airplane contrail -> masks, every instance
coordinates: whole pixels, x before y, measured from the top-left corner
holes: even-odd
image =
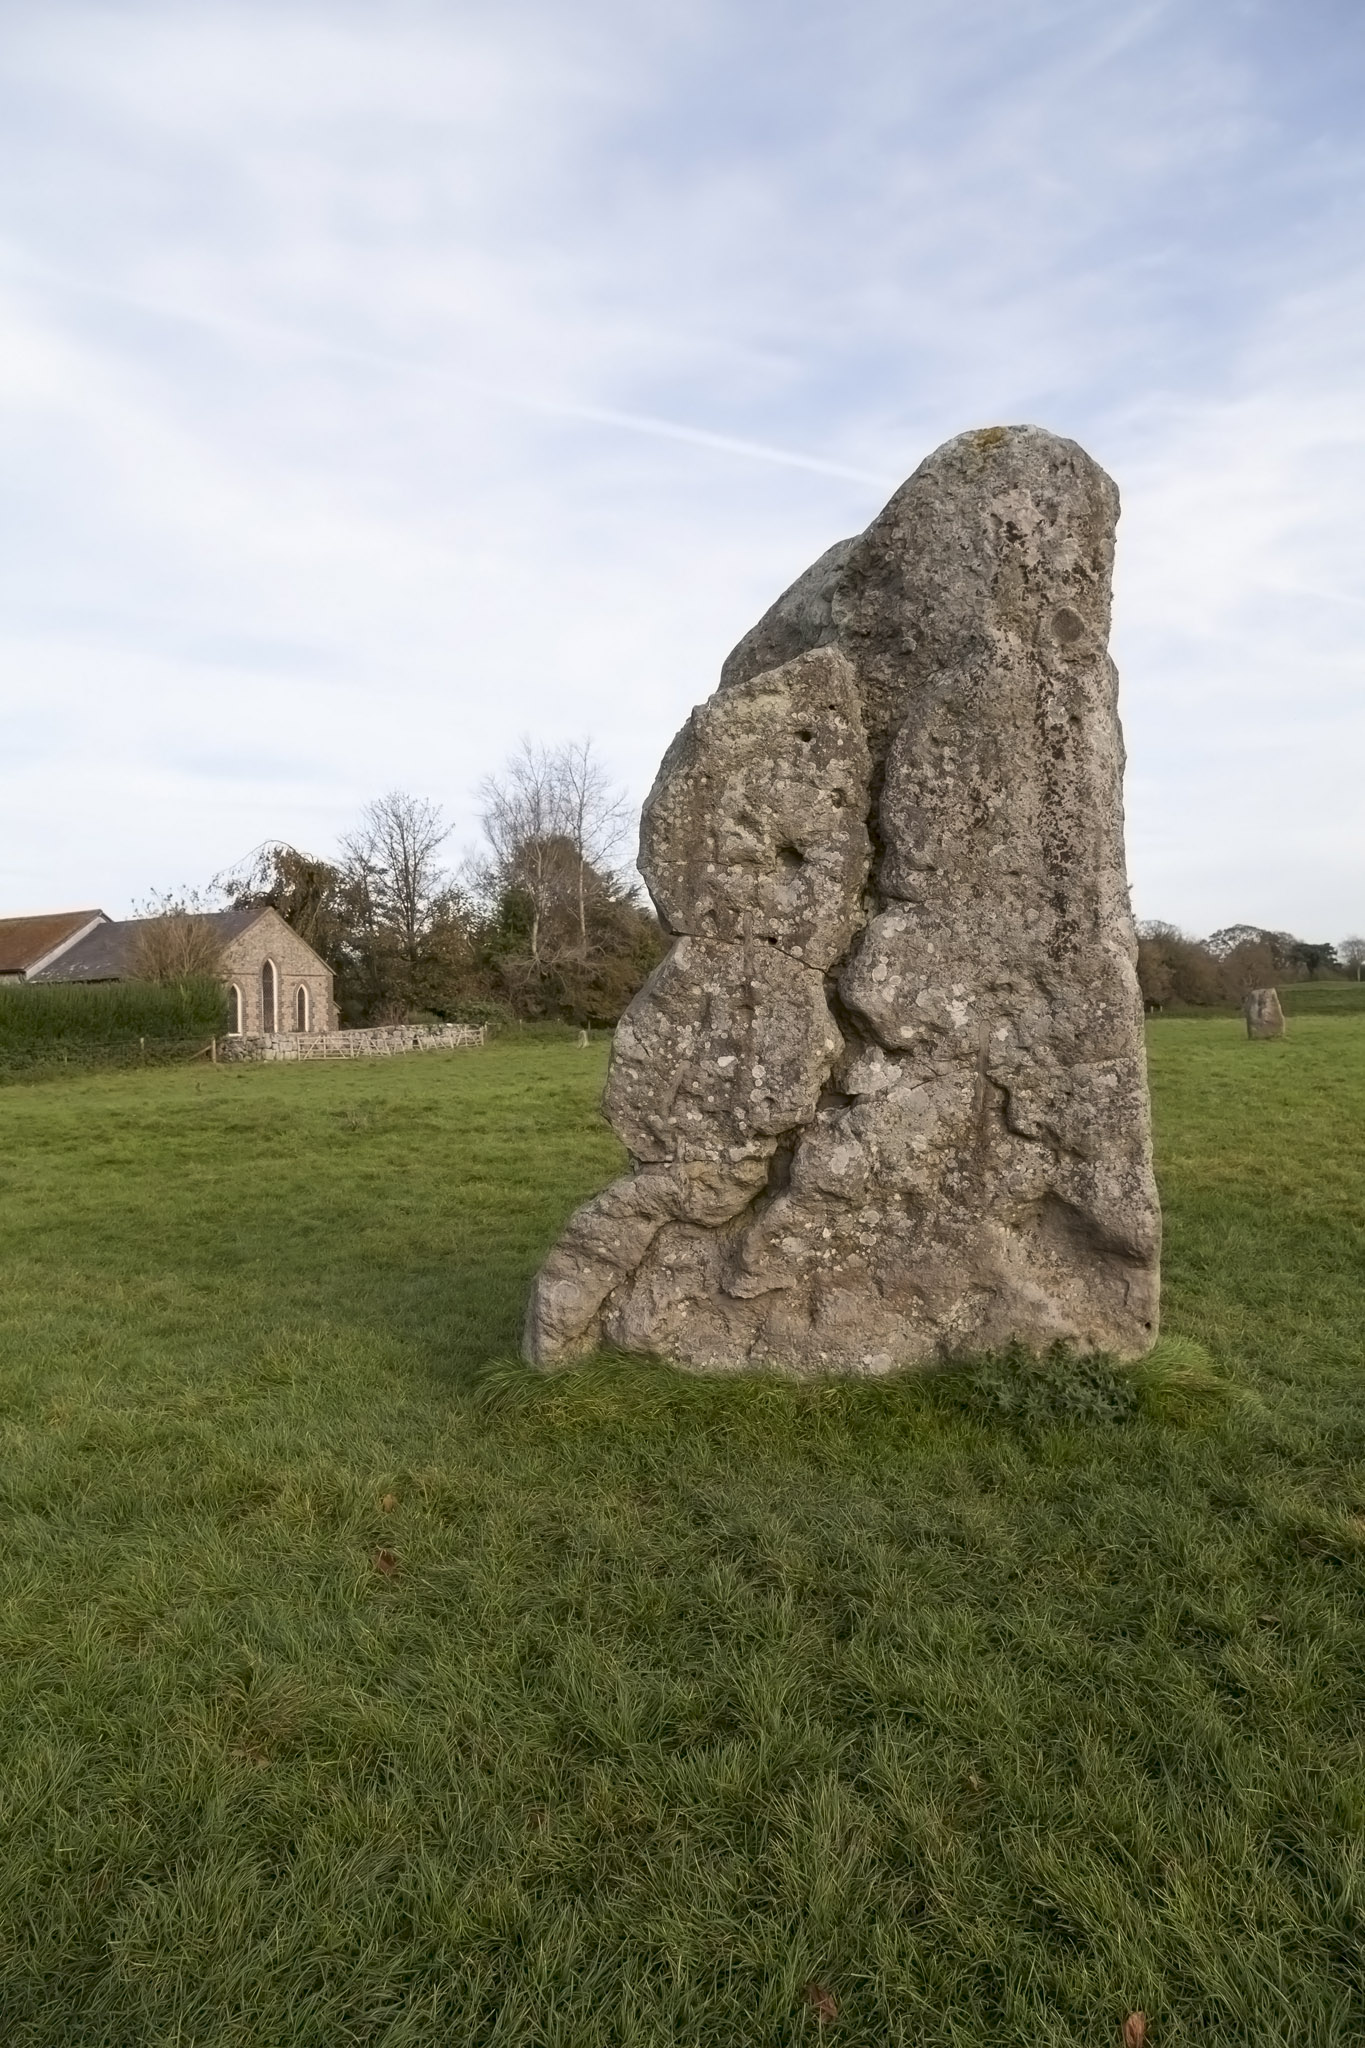
[[[872,485],[882,490],[894,486],[895,479],[839,461],[648,414],[552,398],[476,379],[426,360],[357,347],[270,322],[257,321],[221,311],[187,307],[93,283],[22,258],[7,259],[11,272],[83,297],[120,305],[155,318],[219,333],[282,344],[307,353],[365,367],[441,380],[521,410],[692,445],[719,453]]]

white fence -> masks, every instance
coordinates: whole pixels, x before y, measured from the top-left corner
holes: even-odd
[[[409,1052],[483,1045],[487,1027],[461,1024],[446,1024],[437,1026],[395,1025],[321,1032],[293,1032],[229,1036],[214,1041],[213,1058],[218,1061],[290,1061],[386,1057]]]

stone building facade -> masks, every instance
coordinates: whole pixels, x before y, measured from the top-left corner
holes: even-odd
[[[211,913],[204,919],[216,929],[222,946],[221,969],[230,1004],[230,1031],[235,1035],[331,1032],[338,1027],[332,970],[273,908],[247,908]],[[111,920],[98,913],[99,921],[68,943],[30,979],[52,982],[94,983],[138,978],[138,935],[145,920]]]
[[[338,1022],[331,971],[321,957],[272,909],[255,912],[221,914],[227,918],[251,918],[252,922],[224,943],[223,976],[229,992],[231,1029],[235,1034],[312,1033],[336,1030]]]

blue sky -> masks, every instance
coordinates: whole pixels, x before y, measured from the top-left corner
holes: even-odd
[[[442,4],[3,3],[0,12],[0,908],[99,903],[116,915],[152,889],[199,883],[268,836],[328,852],[368,797],[400,785],[444,804],[459,847],[476,837],[476,786],[526,732],[550,741],[589,733],[638,799],[687,708],[710,692],[729,647],[808,560],[865,522],[932,446],[969,426],[1032,420],[1081,439],[1122,488],[1115,644],[1129,752],[1129,849],[1136,910],[1202,931],[1242,918],[1334,938],[1365,928],[1365,374],[1365,19],[1356,0],[900,0]]]

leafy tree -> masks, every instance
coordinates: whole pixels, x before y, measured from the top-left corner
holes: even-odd
[[[1306,942],[1288,932],[1238,924],[1213,933],[1207,943],[1210,952],[1223,964],[1225,981],[1230,993],[1239,995],[1249,988],[1282,979],[1316,978],[1339,971],[1341,965],[1334,946],[1327,942]]]
[[[1292,958],[1281,941],[1281,935],[1268,932],[1245,938],[1217,957],[1225,996],[1237,1002],[1250,990],[1271,985],[1278,979],[1294,978],[1295,969]]]
[[[343,841],[341,862],[327,861],[279,841],[263,845],[239,871],[219,877],[216,885],[236,906],[271,906],[322,955],[336,975],[338,1005],[347,1021],[404,1020],[413,1010],[456,1006],[470,958],[468,923],[459,894],[435,857],[447,834],[436,806],[395,791],[367,806],[357,829]]]
[[[1303,967],[1310,979],[1318,979],[1321,975],[1339,972],[1341,965],[1335,946],[1331,943],[1295,941],[1292,950],[1295,961]]]
[[[559,1018],[582,1025],[614,1023],[641,983],[667,950],[667,941],[657,921],[624,883],[589,866],[583,874],[567,844],[547,849],[537,872],[561,872],[563,895],[538,913],[528,892],[512,881],[487,901],[481,951],[490,975],[490,993],[523,1017]],[[532,954],[532,932],[539,930],[538,952]]]
[[[340,865],[303,852],[284,841],[263,842],[239,868],[216,876],[212,885],[234,908],[271,907],[335,970],[342,968],[345,944],[352,925],[345,873]]]
[[[1145,1002],[1156,1008],[1173,1001],[1192,1006],[1210,1006],[1223,999],[1223,985],[1219,965],[1200,942],[1188,937],[1172,924],[1149,920],[1138,926],[1138,976]]]
[[[483,784],[485,853],[456,880],[441,863],[448,830],[438,805],[396,790],[367,806],[356,829],[343,839],[339,861],[322,860],[280,841],[269,843],[214,885],[236,905],[271,905],[317,949],[336,973],[338,1005],[347,1021],[388,1022],[422,1011],[448,1016],[502,1010],[529,1018],[559,1018],[580,1023],[612,1023],[665,949],[662,931],[615,862],[626,829],[627,808],[586,739],[554,750],[524,742],[502,774]]]
[[[1347,940],[1340,951],[1330,944],[1301,941],[1291,933],[1245,924],[1224,927],[1204,941],[1189,938],[1171,924],[1149,921],[1139,925],[1139,977],[1146,1003],[1157,1008],[1169,1000],[1197,1006],[1240,1001],[1248,989],[1339,972],[1346,957]],[[1365,941],[1356,941],[1360,946],[1365,960]]]
[[[1292,935],[1271,933],[1266,929],[1247,924],[1237,924],[1214,931],[1205,943],[1209,952],[1217,959],[1224,959],[1239,949],[1265,942],[1273,947],[1276,941],[1292,944]]]

